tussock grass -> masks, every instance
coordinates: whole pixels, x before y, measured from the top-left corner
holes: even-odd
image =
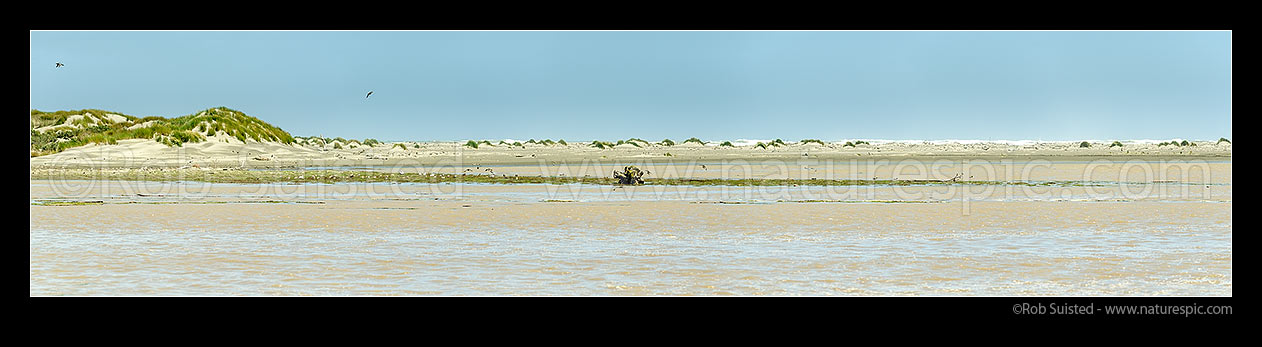
[[[636,147],[641,147],[641,146],[638,142],[633,139],[631,140],[620,140],[614,145],[630,144]]]
[[[134,139],[151,139],[169,146],[176,147],[185,143],[205,141],[206,137],[222,132],[243,142],[248,140],[278,142],[294,145],[296,139],[283,130],[236,110],[223,107],[218,107],[175,118],[168,118],[152,116],[141,118],[120,113],[95,109],[47,112],[31,109],[31,156],[37,156],[57,153],[66,149],[93,143],[114,144],[119,140]],[[69,123],[83,128],[43,131],[35,130],[42,127],[66,124],[71,116],[84,116]],[[108,115],[119,115],[125,119],[117,122],[110,119]],[[127,128],[152,121],[149,126],[132,129]]]
[[[1192,146],[1196,146],[1195,143],[1191,143],[1186,140],[1180,142],[1176,141],[1162,142],[1158,144],[1158,147],[1165,146],[1172,146],[1181,147]],[[1225,140],[1224,138],[1219,140]]]

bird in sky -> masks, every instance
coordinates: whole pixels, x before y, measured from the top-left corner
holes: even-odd
[[[374,91],[370,91],[366,96],[367,99],[373,92]]]
[[[64,66],[65,65],[59,62],[54,63],[56,64],[55,67],[59,68]]]

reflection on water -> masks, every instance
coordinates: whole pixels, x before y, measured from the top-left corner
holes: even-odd
[[[1230,184],[1208,199],[1177,194],[1116,202],[1062,201],[1056,193],[1053,198],[950,200],[927,203],[803,203],[717,204],[700,202],[743,200],[750,189],[695,188],[676,198],[660,198],[639,187],[615,192],[609,187],[583,186],[606,195],[580,193],[567,203],[547,185],[219,185],[142,182],[93,182],[71,197],[51,182],[31,182],[31,201],[97,199],[100,205],[30,207],[30,295],[1232,295],[1232,249]],[[877,187],[876,200],[901,200],[890,187]],[[267,201],[320,203],[259,203]]]
[[[30,295],[920,295],[1211,295],[1232,296],[1232,191],[1230,162],[1185,163],[1181,162],[1004,162],[987,167],[965,162],[855,166],[808,162],[732,166],[728,163],[644,163],[658,177],[743,178],[858,178],[945,179],[964,172],[978,180],[1091,181],[1085,185],[1039,187],[988,185],[738,187],[446,184],[214,184],[195,182],[42,181],[30,182]],[[494,166],[495,174],[605,175],[614,165]],[[425,170],[404,167],[377,170]],[[440,169],[463,172],[463,166]]]

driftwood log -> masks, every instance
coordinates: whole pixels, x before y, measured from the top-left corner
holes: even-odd
[[[650,172],[644,171],[634,166],[627,166],[621,171],[613,171],[614,178],[618,179],[620,185],[641,185],[644,183],[641,177]]]

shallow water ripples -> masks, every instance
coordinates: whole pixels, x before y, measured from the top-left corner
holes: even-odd
[[[926,203],[875,203],[862,200],[929,200],[952,187],[911,187],[905,192],[926,194],[908,197],[883,186],[855,197],[829,196],[815,188],[769,190],[788,199],[843,198],[851,203],[773,202],[755,188],[682,187],[672,195],[653,194],[653,186],[613,189],[603,186],[350,184],[301,186],[200,184],[197,196],[137,196],[181,191],[180,183],[92,182],[80,195],[66,196],[52,182],[31,182],[31,200],[105,200],[100,206],[30,206],[30,295],[1076,295],[1232,295],[1231,184],[1210,186],[1211,198],[1179,194],[1120,202],[1080,199],[1083,187],[1054,188],[1051,197],[934,201]],[[241,203],[274,199],[282,203]]]
[[[399,202],[414,209],[377,209],[381,202],[333,202],[328,205],[248,204],[154,206],[118,205],[31,208],[31,295],[1231,295],[1231,204],[1191,203],[978,203],[966,217],[945,204],[813,204],[717,205],[678,203],[531,204],[486,202],[470,208],[447,202]]]

